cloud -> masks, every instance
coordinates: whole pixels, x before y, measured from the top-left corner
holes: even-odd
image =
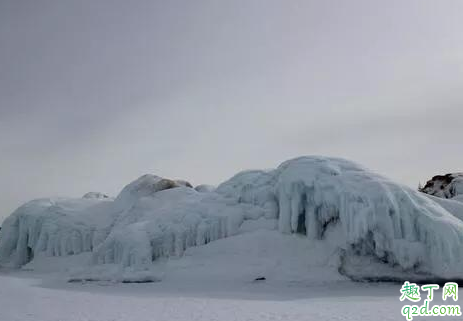
[[[351,158],[411,186],[435,173],[461,169],[462,154],[459,141],[462,115],[463,59],[462,2],[450,1],[438,7],[427,1],[390,1],[386,4],[368,1],[290,1],[249,1],[245,2],[187,1],[158,2],[154,1],[45,1],[39,2],[3,1],[0,5],[0,179],[0,218],[8,215],[15,207],[32,198],[54,195],[80,196],[91,189],[114,195],[128,182],[147,172],[204,183],[218,183],[242,169],[273,167],[285,159],[305,154],[325,154]]]

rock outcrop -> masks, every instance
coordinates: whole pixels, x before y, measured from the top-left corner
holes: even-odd
[[[421,192],[443,198],[446,198],[450,199],[463,194],[463,173],[450,173],[443,175],[438,175],[434,176],[431,180],[427,181],[426,185],[420,189]]]

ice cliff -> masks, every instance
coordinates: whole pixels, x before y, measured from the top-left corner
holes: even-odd
[[[0,263],[20,266],[31,260],[38,252],[53,256],[63,256],[87,252],[92,252],[91,264],[98,266],[109,264],[143,270],[162,257],[181,256],[187,248],[202,245],[262,226],[274,226],[265,222],[277,222],[277,228],[282,234],[302,234],[308,243],[335,242],[339,260],[339,271],[354,278],[363,276],[355,264],[368,260],[372,265],[384,267],[383,277],[400,275],[441,278],[461,278],[463,274],[463,207],[455,202],[444,202],[391,181],[365,168],[347,160],[323,157],[301,157],[285,162],[275,169],[266,171],[257,170],[241,172],[217,187],[199,186],[195,189],[187,182],[166,179],[152,175],[145,175],[126,186],[116,198],[94,197],[79,199],[45,199],[32,201],[20,207],[4,222],[0,242]],[[302,257],[306,253],[296,253]]]

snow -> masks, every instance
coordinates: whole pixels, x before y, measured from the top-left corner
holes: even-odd
[[[23,321],[180,321],[192,320],[211,321],[219,320],[230,321],[247,320],[252,321],[275,320],[312,321],[337,320],[353,321],[364,320],[377,320],[392,321],[405,319],[400,315],[401,303],[398,299],[400,286],[396,285],[380,286],[371,286],[364,284],[344,284],[306,288],[269,286],[264,283],[250,283],[244,287],[235,287],[222,292],[204,291],[199,283],[186,292],[184,288],[167,287],[162,283],[140,284],[71,284],[66,287],[44,287],[37,279],[27,279],[22,277],[0,276],[0,320]],[[458,321],[458,317],[443,317]],[[441,301],[436,292],[436,302]]]
[[[382,321],[404,320],[400,313],[403,303],[399,301],[401,285],[389,283],[355,283],[336,273],[336,263],[329,258],[335,258],[329,250],[335,248],[323,241],[307,242],[306,238],[298,234],[286,235],[274,230],[261,229],[212,242],[204,246],[189,248],[182,257],[166,259],[156,263],[164,266],[164,276],[162,282],[139,284],[125,284],[108,281],[64,283],[58,276],[58,270],[49,275],[32,271],[17,271],[0,272],[0,320],[41,321],[131,321],[155,320],[160,321],[211,320],[291,320],[295,321],[310,320],[316,321],[337,320],[356,321],[361,320]],[[54,265],[62,268],[70,262],[68,257],[47,257],[43,256],[35,263]],[[440,290],[435,295],[433,304],[443,304]],[[266,281],[253,281],[258,277],[265,277]],[[445,317],[455,321],[460,317]],[[310,255],[301,256],[302,252]],[[309,268],[313,273],[306,273]]]
[[[44,199],[32,201],[20,207],[5,221],[0,239],[0,263],[7,266],[45,269],[47,257],[65,257],[80,255],[73,268],[64,268],[73,280],[148,281],[164,281],[169,274],[165,273],[177,257],[198,257],[200,267],[206,264],[209,256],[218,256],[229,265],[223,266],[219,275],[223,279],[223,271],[230,268],[245,274],[243,257],[227,260],[221,253],[233,257],[234,250],[257,247],[273,254],[262,264],[269,268],[263,272],[275,279],[285,278],[285,272],[299,266],[296,279],[303,280],[314,274],[316,279],[330,280],[346,276],[355,279],[378,280],[413,278],[420,279],[440,279],[463,278],[463,209],[459,201],[437,199],[395,183],[359,165],[343,159],[312,156],[289,160],[273,170],[253,170],[239,173],[216,188],[204,187],[193,188],[187,181],[166,179],[155,175],[145,175],[125,186],[116,198],[94,197],[78,199]],[[201,256],[202,250],[213,248],[217,245],[220,249],[212,255]],[[274,262],[278,262],[283,269],[272,268]],[[261,257],[257,249],[253,257]],[[193,275],[189,270],[188,279]]]

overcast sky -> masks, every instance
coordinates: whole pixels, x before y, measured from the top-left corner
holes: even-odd
[[[275,167],[282,161],[296,156],[316,154],[345,157],[363,164],[397,181],[413,187],[433,175],[463,169],[463,1],[390,1],[268,1],[216,1],[136,1],[0,0],[0,221],[22,203],[33,198],[57,195],[81,196],[88,191],[100,191],[115,196],[123,186],[144,173],[189,180],[194,184],[204,183],[217,184],[242,169]]]

